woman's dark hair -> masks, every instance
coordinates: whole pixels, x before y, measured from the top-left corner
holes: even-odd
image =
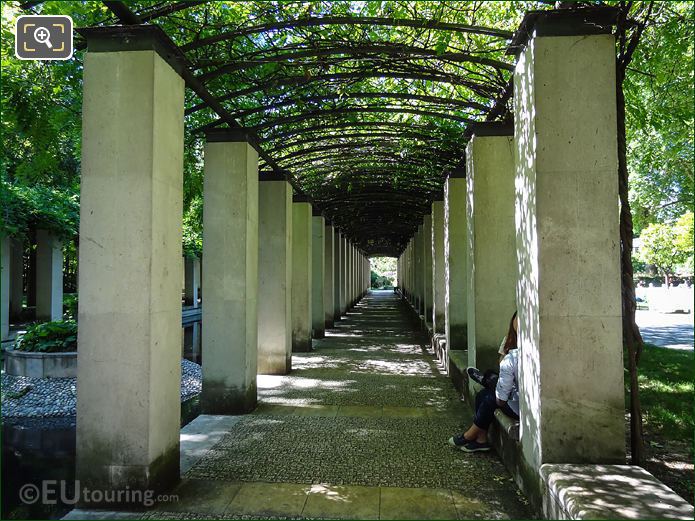
[[[504,346],[504,354],[506,355],[511,349],[515,349],[518,347],[517,340],[517,333],[514,327],[514,321],[517,316],[517,312],[515,311],[510,321],[507,335],[506,340]]]

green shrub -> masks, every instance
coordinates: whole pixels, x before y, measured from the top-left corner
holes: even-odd
[[[77,323],[73,320],[40,323],[30,327],[25,334],[18,338],[16,345],[16,349],[21,351],[50,353],[55,352],[69,352],[77,350]]]
[[[75,293],[71,294],[65,294],[63,298],[63,307],[64,311],[63,316],[65,320],[76,321],[78,317],[78,294]]]

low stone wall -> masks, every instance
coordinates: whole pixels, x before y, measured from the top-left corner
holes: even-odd
[[[543,496],[543,516],[548,519],[693,519],[694,513],[693,507],[647,471],[639,467],[626,465],[574,464],[546,464],[541,466],[540,471],[545,490]]]
[[[69,377],[73,378],[77,376],[77,352],[53,353],[45,353],[27,352],[15,350],[8,350],[4,353],[5,363],[5,372],[10,375],[37,378],[64,378]]]

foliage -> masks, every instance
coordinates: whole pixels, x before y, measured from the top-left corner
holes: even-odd
[[[77,233],[79,220],[79,208],[78,195],[41,185],[32,186],[1,183],[0,188],[0,210],[2,219],[0,221],[0,232],[14,237],[23,237],[31,227],[49,230],[65,240],[71,238]]]
[[[684,214],[676,221],[675,244],[676,248],[683,252],[685,259],[683,263],[687,273],[693,274],[694,256],[695,243],[694,238],[695,229],[694,220],[694,213],[691,211]]]
[[[378,275],[375,271],[371,270],[371,288],[376,289],[389,289],[393,287],[394,282],[392,278],[384,276]]]
[[[184,214],[183,219],[183,254],[188,257],[199,257],[202,253],[202,214],[203,204],[202,197],[198,196],[192,202]]]
[[[512,58],[504,54],[507,39],[499,36],[407,26],[335,24],[285,28],[258,32],[186,50],[194,72],[237,121],[259,135],[268,156],[281,167],[290,169],[296,186],[312,195],[334,224],[360,243],[363,250],[395,253],[425,207],[422,199],[441,189],[441,170],[458,162],[462,152],[461,133],[468,119],[483,120],[511,75]],[[668,222],[693,206],[693,5],[688,2],[660,2],[642,38],[624,82],[627,110],[628,155],[636,233],[651,222]],[[70,14],[78,27],[119,22],[102,1],[48,1],[22,11],[19,1],[2,3],[2,179],[12,184],[50,187],[73,199],[79,193],[83,50],[77,50],[73,59],[65,62],[19,61],[14,56],[12,27],[18,14]],[[331,16],[421,20],[488,27],[513,32],[527,9],[550,9],[551,2],[403,2],[399,1],[331,2],[314,0],[303,2],[270,2],[266,1],[193,3],[184,10],[148,21],[162,27],[177,44],[187,44],[246,28]],[[189,256],[200,251],[202,238],[202,141],[199,129],[218,120],[218,115],[203,106],[195,93],[187,89],[184,161],[184,253]],[[126,5],[141,16],[155,13],[161,6],[153,2],[133,1]],[[366,205],[360,194],[387,189],[391,194],[377,205]],[[17,231],[26,223],[20,218],[0,225]],[[213,75],[231,59],[236,66],[218,76]],[[643,12],[646,2],[634,2],[633,12]],[[261,159],[263,172],[274,166]]]
[[[77,350],[77,323],[73,320],[66,320],[64,321],[56,321],[37,324],[29,328],[25,334],[18,338],[16,345],[16,349],[21,351],[50,353],[55,352],[72,352]]]
[[[653,19],[645,31],[628,70],[624,84],[627,114],[628,165],[630,173],[630,200],[633,213],[635,234],[650,223],[670,221],[693,208],[693,66],[693,27],[694,4],[690,2],[659,2],[656,7]]]
[[[648,264],[654,265],[667,279],[674,274],[677,266],[683,264],[693,257],[693,213],[689,212],[681,217],[675,224],[664,224],[658,223],[650,224],[641,234],[642,245],[639,254],[641,260]]]
[[[78,317],[78,293],[72,294],[64,294],[63,301],[63,305],[64,311],[63,316],[65,320],[77,321]]]
[[[371,271],[371,288],[388,288],[394,285],[397,272],[397,259],[393,257],[374,257],[370,259]]]

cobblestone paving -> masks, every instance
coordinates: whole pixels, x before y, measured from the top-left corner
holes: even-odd
[[[470,414],[460,402],[448,378],[438,371],[431,355],[422,349],[426,339],[414,330],[407,307],[391,293],[374,293],[367,297],[323,339],[315,342],[314,352],[293,355],[293,370],[290,376],[259,376],[259,409],[243,418],[186,473],[179,490],[183,498],[176,508],[162,504],[149,517],[184,519],[213,518],[243,518],[247,515],[261,515],[265,518],[349,518],[416,519],[529,518],[531,513],[496,454],[467,454],[449,448],[446,439],[470,421]],[[197,497],[189,507],[185,496]],[[200,494],[212,497],[209,501],[200,499]],[[358,503],[364,510],[353,510]],[[247,503],[261,501],[255,507]]]

